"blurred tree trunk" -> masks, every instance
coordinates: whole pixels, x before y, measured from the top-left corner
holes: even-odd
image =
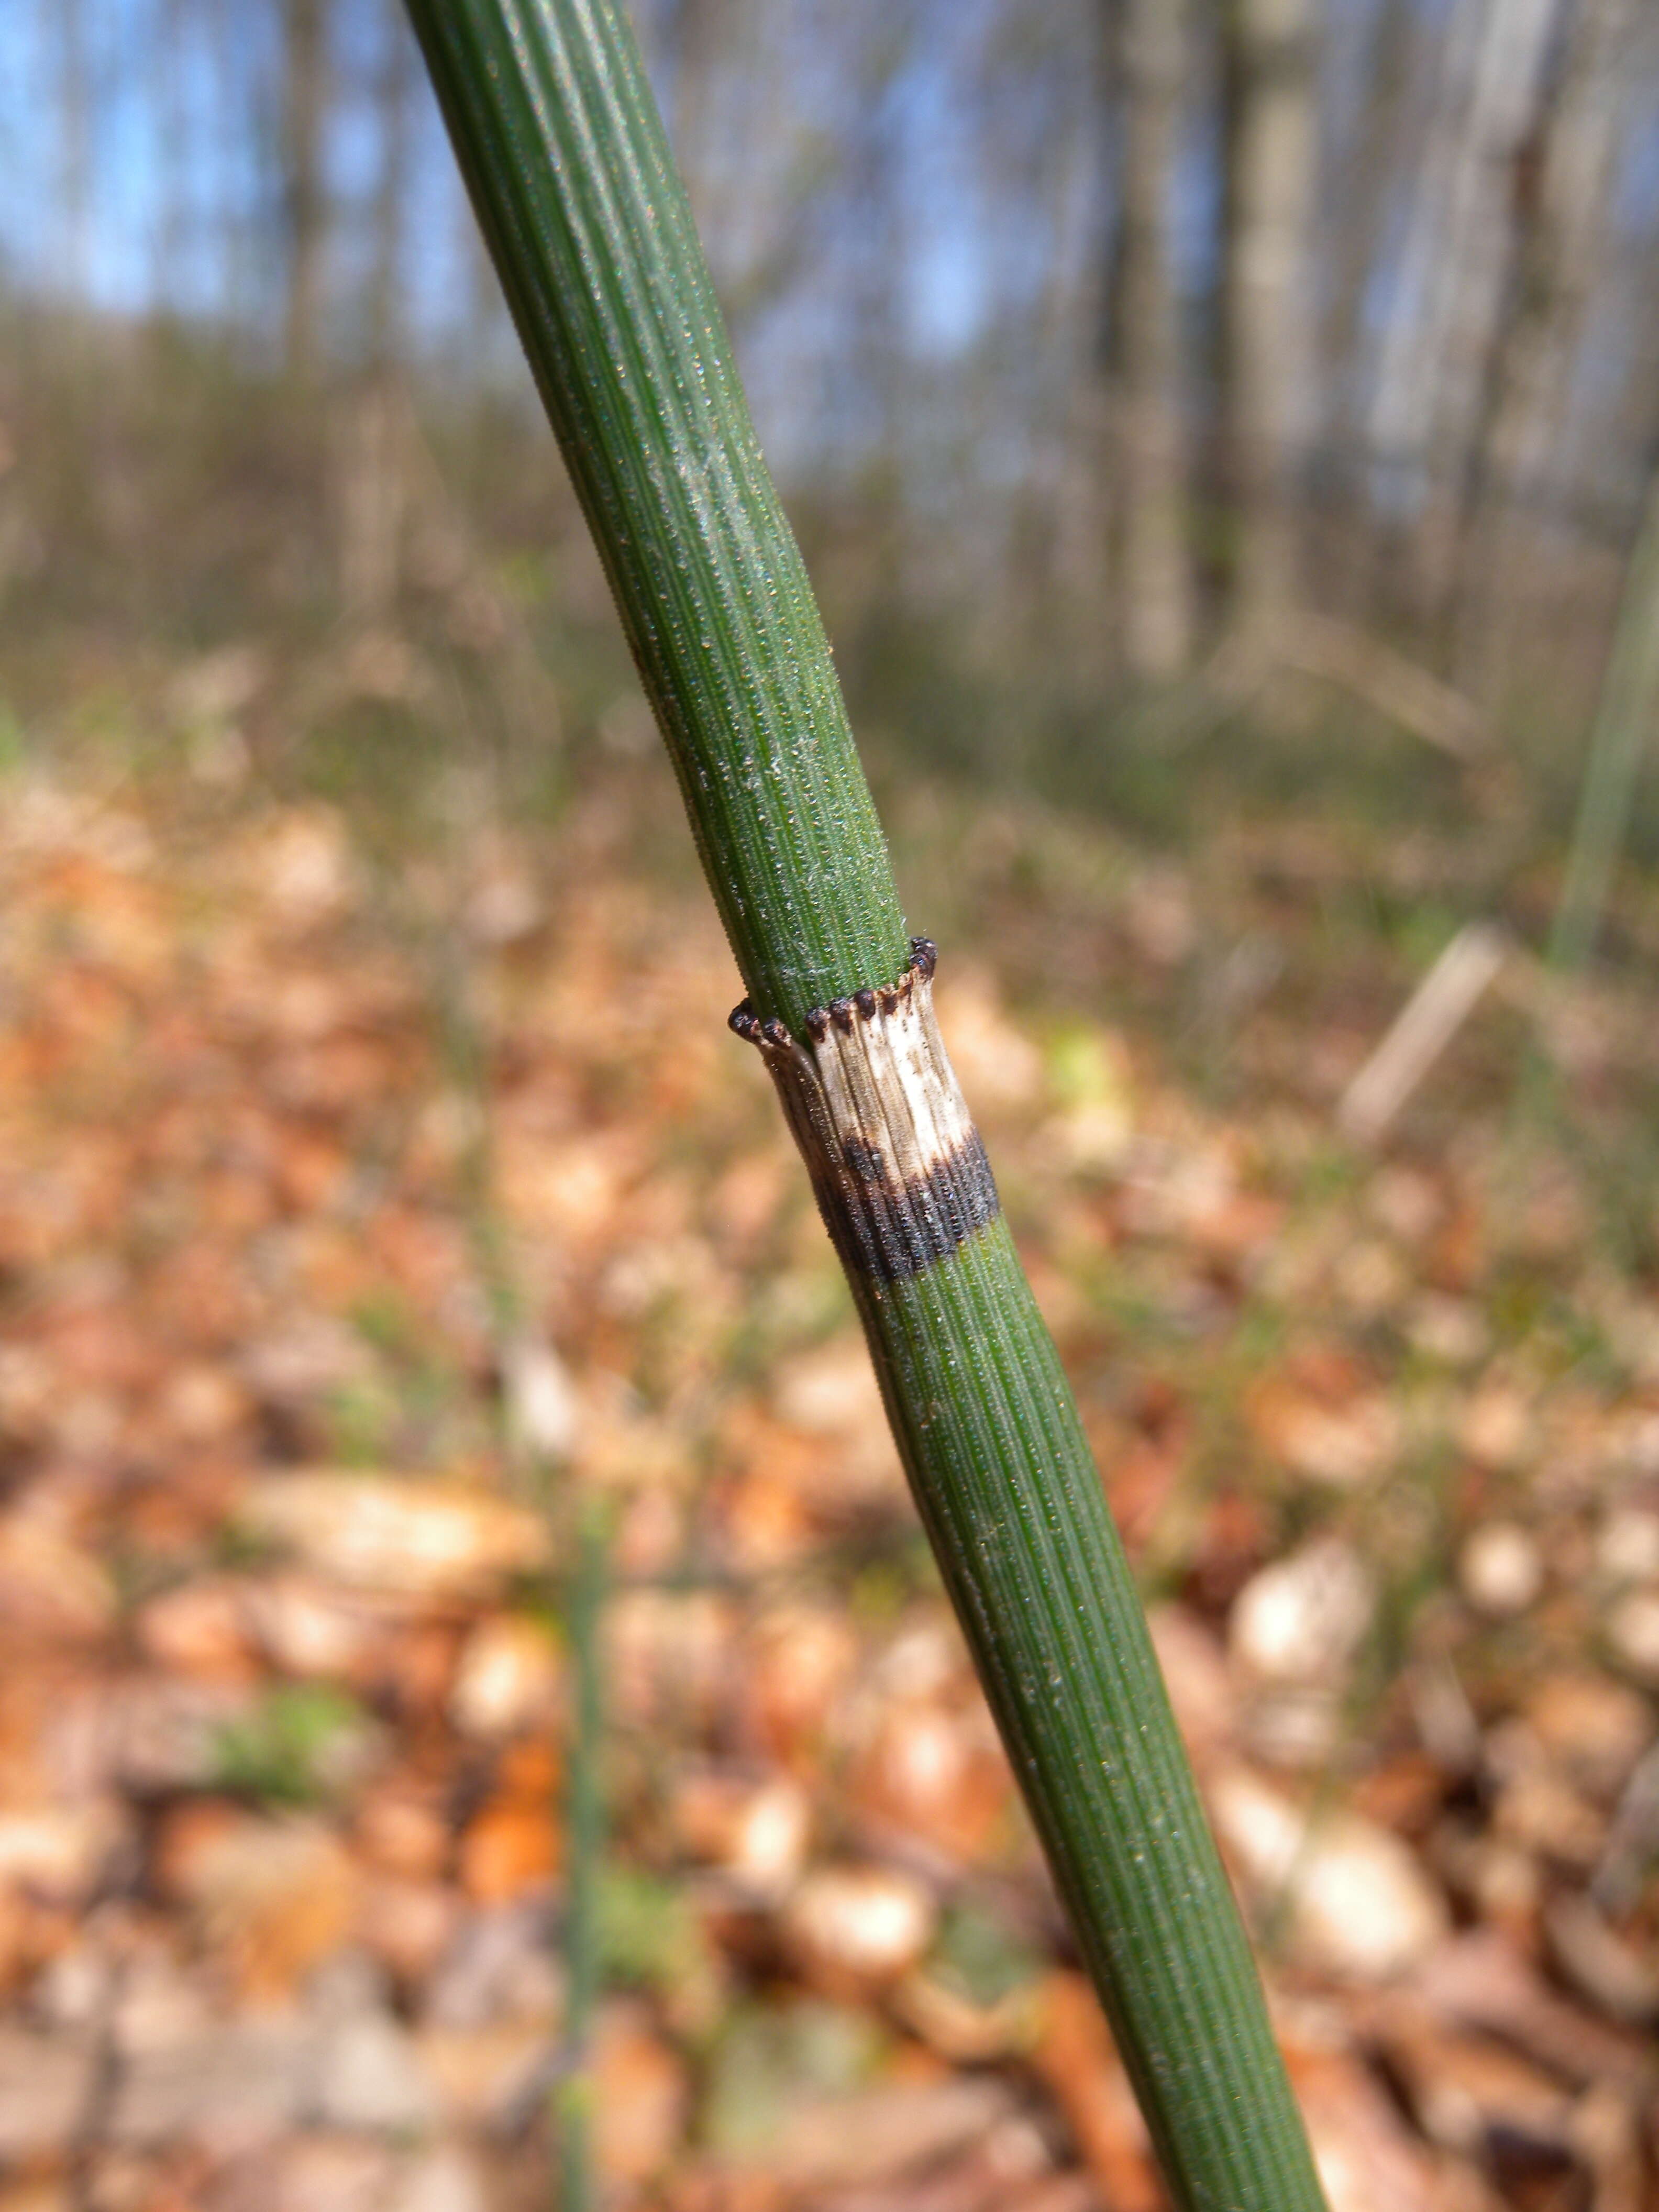
[[[1333,137],[1340,148],[1319,207],[1318,225],[1329,252],[1318,331],[1319,434],[1335,498],[1316,510],[1317,570],[1325,602],[1363,621],[1368,612],[1366,577],[1370,540],[1365,428],[1370,345],[1364,317],[1379,258],[1385,247],[1388,210],[1398,195],[1402,116],[1410,76],[1415,15],[1414,0],[1377,0],[1331,120]],[[1334,37],[1342,20],[1334,14],[1329,19]]]
[[[1121,121],[1114,354],[1121,633],[1123,664],[1133,680],[1161,681],[1177,674],[1190,659],[1194,623],[1185,527],[1188,490],[1182,410],[1179,311],[1172,265],[1170,202],[1180,127],[1188,23],[1184,0],[1121,0],[1114,9]]]
[[[61,220],[58,252],[58,289],[78,318],[85,316],[89,304],[93,228],[91,198],[94,100],[83,0],[52,0],[46,16],[56,33],[61,156],[59,186]]]
[[[910,475],[906,468],[908,382],[902,337],[905,321],[906,221],[902,160],[907,122],[899,90],[921,23],[922,9],[908,0],[885,10],[877,36],[862,42],[856,57],[856,93],[842,153],[848,237],[857,243],[843,282],[853,374],[838,391],[833,382],[824,393],[823,418],[831,428],[841,567],[847,596],[843,603],[856,613],[860,650],[881,654],[891,639],[896,613],[906,605]]]
[[[1522,224],[1510,315],[1494,356],[1486,418],[1489,426],[1470,499],[1462,559],[1458,659],[1459,681],[1478,696],[1494,698],[1517,621],[1525,614],[1540,532],[1547,527],[1553,473],[1567,425],[1570,374],[1605,257],[1608,187],[1623,116],[1622,88],[1635,13],[1634,0],[1577,0],[1536,134],[1516,174],[1517,219]]]
[[[368,347],[372,362],[382,368],[398,357],[403,336],[405,216],[409,194],[412,96],[418,57],[402,6],[384,6],[386,46],[376,90],[377,130],[381,157],[373,208],[373,251],[368,305]]]
[[[282,127],[283,198],[287,261],[283,329],[284,362],[291,380],[302,385],[313,380],[319,362],[326,207],[323,171],[323,132],[327,90],[327,60],[324,0],[283,0],[284,68]]]
[[[402,7],[382,4],[382,59],[374,90],[380,164],[372,204],[366,370],[340,402],[330,475],[336,510],[341,593],[347,612],[367,626],[386,623],[395,612],[409,494],[409,453],[416,432],[399,370],[404,330],[403,266],[409,181],[412,93],[420,58]]]
[[[1515,177],[1534,128],[1540,87],[1559,0],[1458,0],[1446,33],[1437,96],[1401,255],[1390,325],[1384,341],[1371,421],[1371,439],[1390,505],[1411,520],[1411,579],[1419,612],[1432,617],[1443,613],[1453,579],[1465,487],[1513,256]]]
[[[268,155],[276,135],[271,125],[281,120],[265,102],[248,100],[243,40],[238,36],[237,0],[201,0],[205,33],[206,113],[219,123],[204,133],[210,169],[203,188],[210,213],[204,213],[204,236],[211,245],[216,307],[224,331],[245,331],[259,319],[264,289],[254,280],[253,263],[266,260],[269,243],[263,224],[256,230],[242,217],[239,197],[237,167],[250,139]],[[230,125],[230,118],[240,118],[240,131]]]
[[[1234,626],[1246,638],[1264,637],[1293,609],[1298,597],[1297,478],[1310,432],[1313,343],[1310,265],[1317,137],[1315,62],[1316,0],[1232,0],[1225,21],[1229,164],[1229,218],[1224,291],[1224,387],[1226,465],[1238,520],[1231,611]]]
[[[1036,332],[1041,360],[1057,365],[1053,385],[1035,393],[1029,414],[1037,434],[1008,579],[1009,598],[1021,600],[1018,634],[1022,652],[1081,689],[1096,690],[1110,678],[1115,642],[1099,616],[1115,588],[1111,566],[1113,445],[1108,363],[1109,264],[1101,179],[1108,166],[1097,112],[1109,88],[1097,84],[1089,100],[1073,105],[1055,143],[1047,218],[1050,246]],[[988,392],[988,414],[998,402]]]
[[[52,95],[57,103],[58,204],[50,213],[50,195],[41,202],[41,222],[52,222],[49,307],[31,346],[51,432],[46,438],[44,474],[58,528],[75,544],[95,542],[106,519],[100,434],[112,395],[96,341],[93,297],[94,228],[93,184],[98,93],[85,0],[51,0],[36,27],[52,69]]]
[[[710,225],[713,157],[714,153],[715,77],[720,57],[732,52],[741,25],[733,19],[732,0],[675,0],[668,11],[664,43],[672,88],[668,106],[675,155],[702,227]]]
[[[152,232],[150,281],[153,313],[162,329],[179,309],[189,225],[193,147],[185,73],[179,62],[189,38],[187,0],[162,0],[160,37],[151,42],[149,59],[154,72],[153,105],[161,125],[158,148],[158,209]]]

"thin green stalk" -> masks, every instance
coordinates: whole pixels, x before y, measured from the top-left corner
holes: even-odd
[[[1040,1319],[943,1054],[927,1035],[931,949],[912,950],[810,586],[757,445],[707,270],[632,38],[609,0],[409,0],[454,144],[661,726],[750,1002],[733,1020],[765,1054],[848,1269],[916,1501],[1178,2205],[1218,2212],[1316,2212],[1322,2200],[1240,1921],[1208,1832],[1118,1539],[1053,1343]],[[826,1086],[844,1049],[850,1085],[875,1083],[869,1127],[833,1103]],[[894,1072],[901,1030],[920,1055],[920,1091]],[[673,1050],[672,1035],[641,1036],[641,1052]]]
[[[574,1710],[567,1765],[566,1959],[567,1983],[563,2053],[554,2106],[560,2159],[560,2212],[587,2212],[597,2203],[592,2133],[596,2108],[593,2041],[594,2017],[601,1985],[599,1904],[606,1827],[602,1768],[605,1723],[599,1638],[609,1578],[609,1535],[600,1502],[586,1503],[579,1522],[575,1571],[571,1583],[568,1623]]]
[[[594,2021],[604,1984],[599,1919],[607,1828],[604,1782],[605,1722],[600,1649],[610,1581],[610,1519],[604,1501],[584,1496],[560,1480],[562,1446],[526,1428],[511,1407],[512,1363],[522,1343],[526,1308],[497,1201],[484,1037],[481,1035],[465,950],[447,935],[435,945],[433,961],[442,1055],[452,1085],[471,1108],[471,1127],[459,1164],[459,1182],[477,1282],[484,1297],[501,1382],[498,1442],[510,1475],[546,1521],[556,1553],[574,1549],[574,1566],[553,1592],[564,1604],[573,1698],[562,1787],[567,1851],[563,1948],[567,2002],[551,2106],[557,2157],[559,2212],[592,2212],[600,2201],[593,2142],[595,2101]]]
[[[908,951],[882,835],[856,754],[811,589],[752,428],[707,267],[630,36],[610,11],[516,0],[492,6],[414,0],[411,8],[463,171],[671,753],[712,886],[746,981],[762,1009],[794,1023],[855,976],[897,973]]]
[[[1571,979],[1588,967],[1600,939],[1627,832],[1644,757],[1659,708],[1659,482],[1655,479],[1627,563],[1621,596],[1585,753],[1578,805],[1546,951],[1546,964],[1559,978]],[[1553,1127],[1558,1139],[1575,1138],[1565,1070],[1543,1035],[1534,1032],[1521,1060],[1511,1109],[1514,1134],[1523,1146],[1528,1127]],[[1620,1244],[1629,1238],[1630,1216],[1622,1194],[1613,1198],[1607,1216],[1608,1230]],[[1600,1178],[1600,1153],[1586,1162],[1593,1180]]]
[[[1569,975],[1583,969],[1595,951],[1628,826],[1640,765],[1659,708],[1659,483],[1655,483],[1631,557],[1589,744],[1577,817],[1548,947],[1549,964]]]

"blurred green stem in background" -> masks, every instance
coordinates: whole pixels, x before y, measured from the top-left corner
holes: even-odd
[[[597,2114],[593,2036],[601,1975],[599,1894],[606,1834],[602,1764],[605,1725],[600,1639],[609,1574],[609,1533],[604,1500],[586,1500],[578,1522],[576,1568],[569,1589],[568,1626],[574,1705],[566,1797],[567,1828],[565,1954],[568,1977],[562,2059],[554,2110],[559,2145],[562,2212],[591,2212],[597,2201],[592,2136]]]
[[[438,1030],[447,1082],[471,1109],[459,1177],[477,1281],[484,1296],[501,1383],[499,1449],[519,1487],[546,1520],[556,1551],[568,1545],[574,1560],[550,1592],[563,1616],[572,1689],[562,1783],[565,1841],[565,1910],[562,1929],[567,1998],[553,2104],[562,2212],[592,2212],[601,2199],[595,2154],[595,2026],[605,1984],[600,1905],[608,1833],[602,1647],[611,1578],[611,1512],[607,1500],[583,1494],[567,1480],[568,1438],[514,1396],[526,1396],[524,1362],[536,1353],[498,1205],[489,1110],[488,1044],[482,1034],[464,945],[447,938],[430,949]]]
[[[608,0],[409,0],[453,143],[678,774],[703,860],[760,1027],[781,1022],[770,1048],[779,1066],[793,1065],[812,1010],[907,976],[912,949],[811,590],[754,434],[708,270],[631,34]],[[1202,1813],[1132,1582],[1068,1388],[994,1198],[930,1255],[848,1271],[919,1509],[1178,2205],[1218,2212],[1313,2212],[1323,2202],[1241,1923]],[[640,1034],[641,1053],[672,1050],[672,1036]],[[573,2074],[567,2106],[575,2121],[587,2092]]]
[[[1659,482],[1655,482],[1631,556],[1587,751],[1577,817],[1548,947],[1550,967],[1567,975],[1582,970],[1593,955],[1601,930],[1620,852],[1626,838],[1641,764],[1659,705]]]

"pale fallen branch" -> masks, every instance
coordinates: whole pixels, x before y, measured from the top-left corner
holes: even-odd
[[[1337,1121],[1344,1135],[1357,1143],[1373,1145],[1379,1142],[1510,958],[1513,947],[1508,933],[1492,923],[1480,921],[1466,924],[1446,946],[1374,1051],[1347,1086],[1338,1109]]]
[[[1489,732],[1480,711],[1468,697],[1365,631],[1332,618],[1303,613],[1286,624],[1278,648],[1286,665],[1353,691],[1395,723],[1461,761],[1474,760],[1489,750]]]
[[[1258,690],[1278,671],[1285,670],[1345,689],[1402,729],[1462,763],[1473,763],[1491,753],[1490,729],[1480,709],[1468,698],[1369,633],[1337,618],[1302,611],[1284,617],[1264,636],[1239,636],[1220,648],[1210,665],[1210,680],[1221,691],[1246,694]]]

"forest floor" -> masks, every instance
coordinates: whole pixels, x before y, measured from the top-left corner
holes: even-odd
[[[611,1534],[599,1647],[605,1700],[599,2153],[610,2203],[702,2212],[1148,2212],[1161,2201],[1131,2100],[1077,1967],[911,1513],[835,1267],[758,1066],[724,1026],[736,979],[651,763],[622,751],[533,835],[458,781],[446,832],[389,865],[334,805],[272,796],[211,727],[167,775],[7,769],[0,817],[0,2212],[459,2212],[551,2202],[549,2100],[562,2057],[574,1532],[595,1500]],[[915,921],[941,939],[940,1012],[1147,1592],[1175,1698],[1246,1907],[1337,2212],[1632,2212],[1659,2203],[1659,1324],[1642,1133],[1659,1055],[1650,1006],[1610,981],[1553,999],[1517,953],[1376,1147],[1337,1135],[1339,1100],[1446,937],[1455,854],[1417,839],[1364,868],[1332,830],[1290,819],[1150,861],[1085,823],[919,795],[898,809]]]

